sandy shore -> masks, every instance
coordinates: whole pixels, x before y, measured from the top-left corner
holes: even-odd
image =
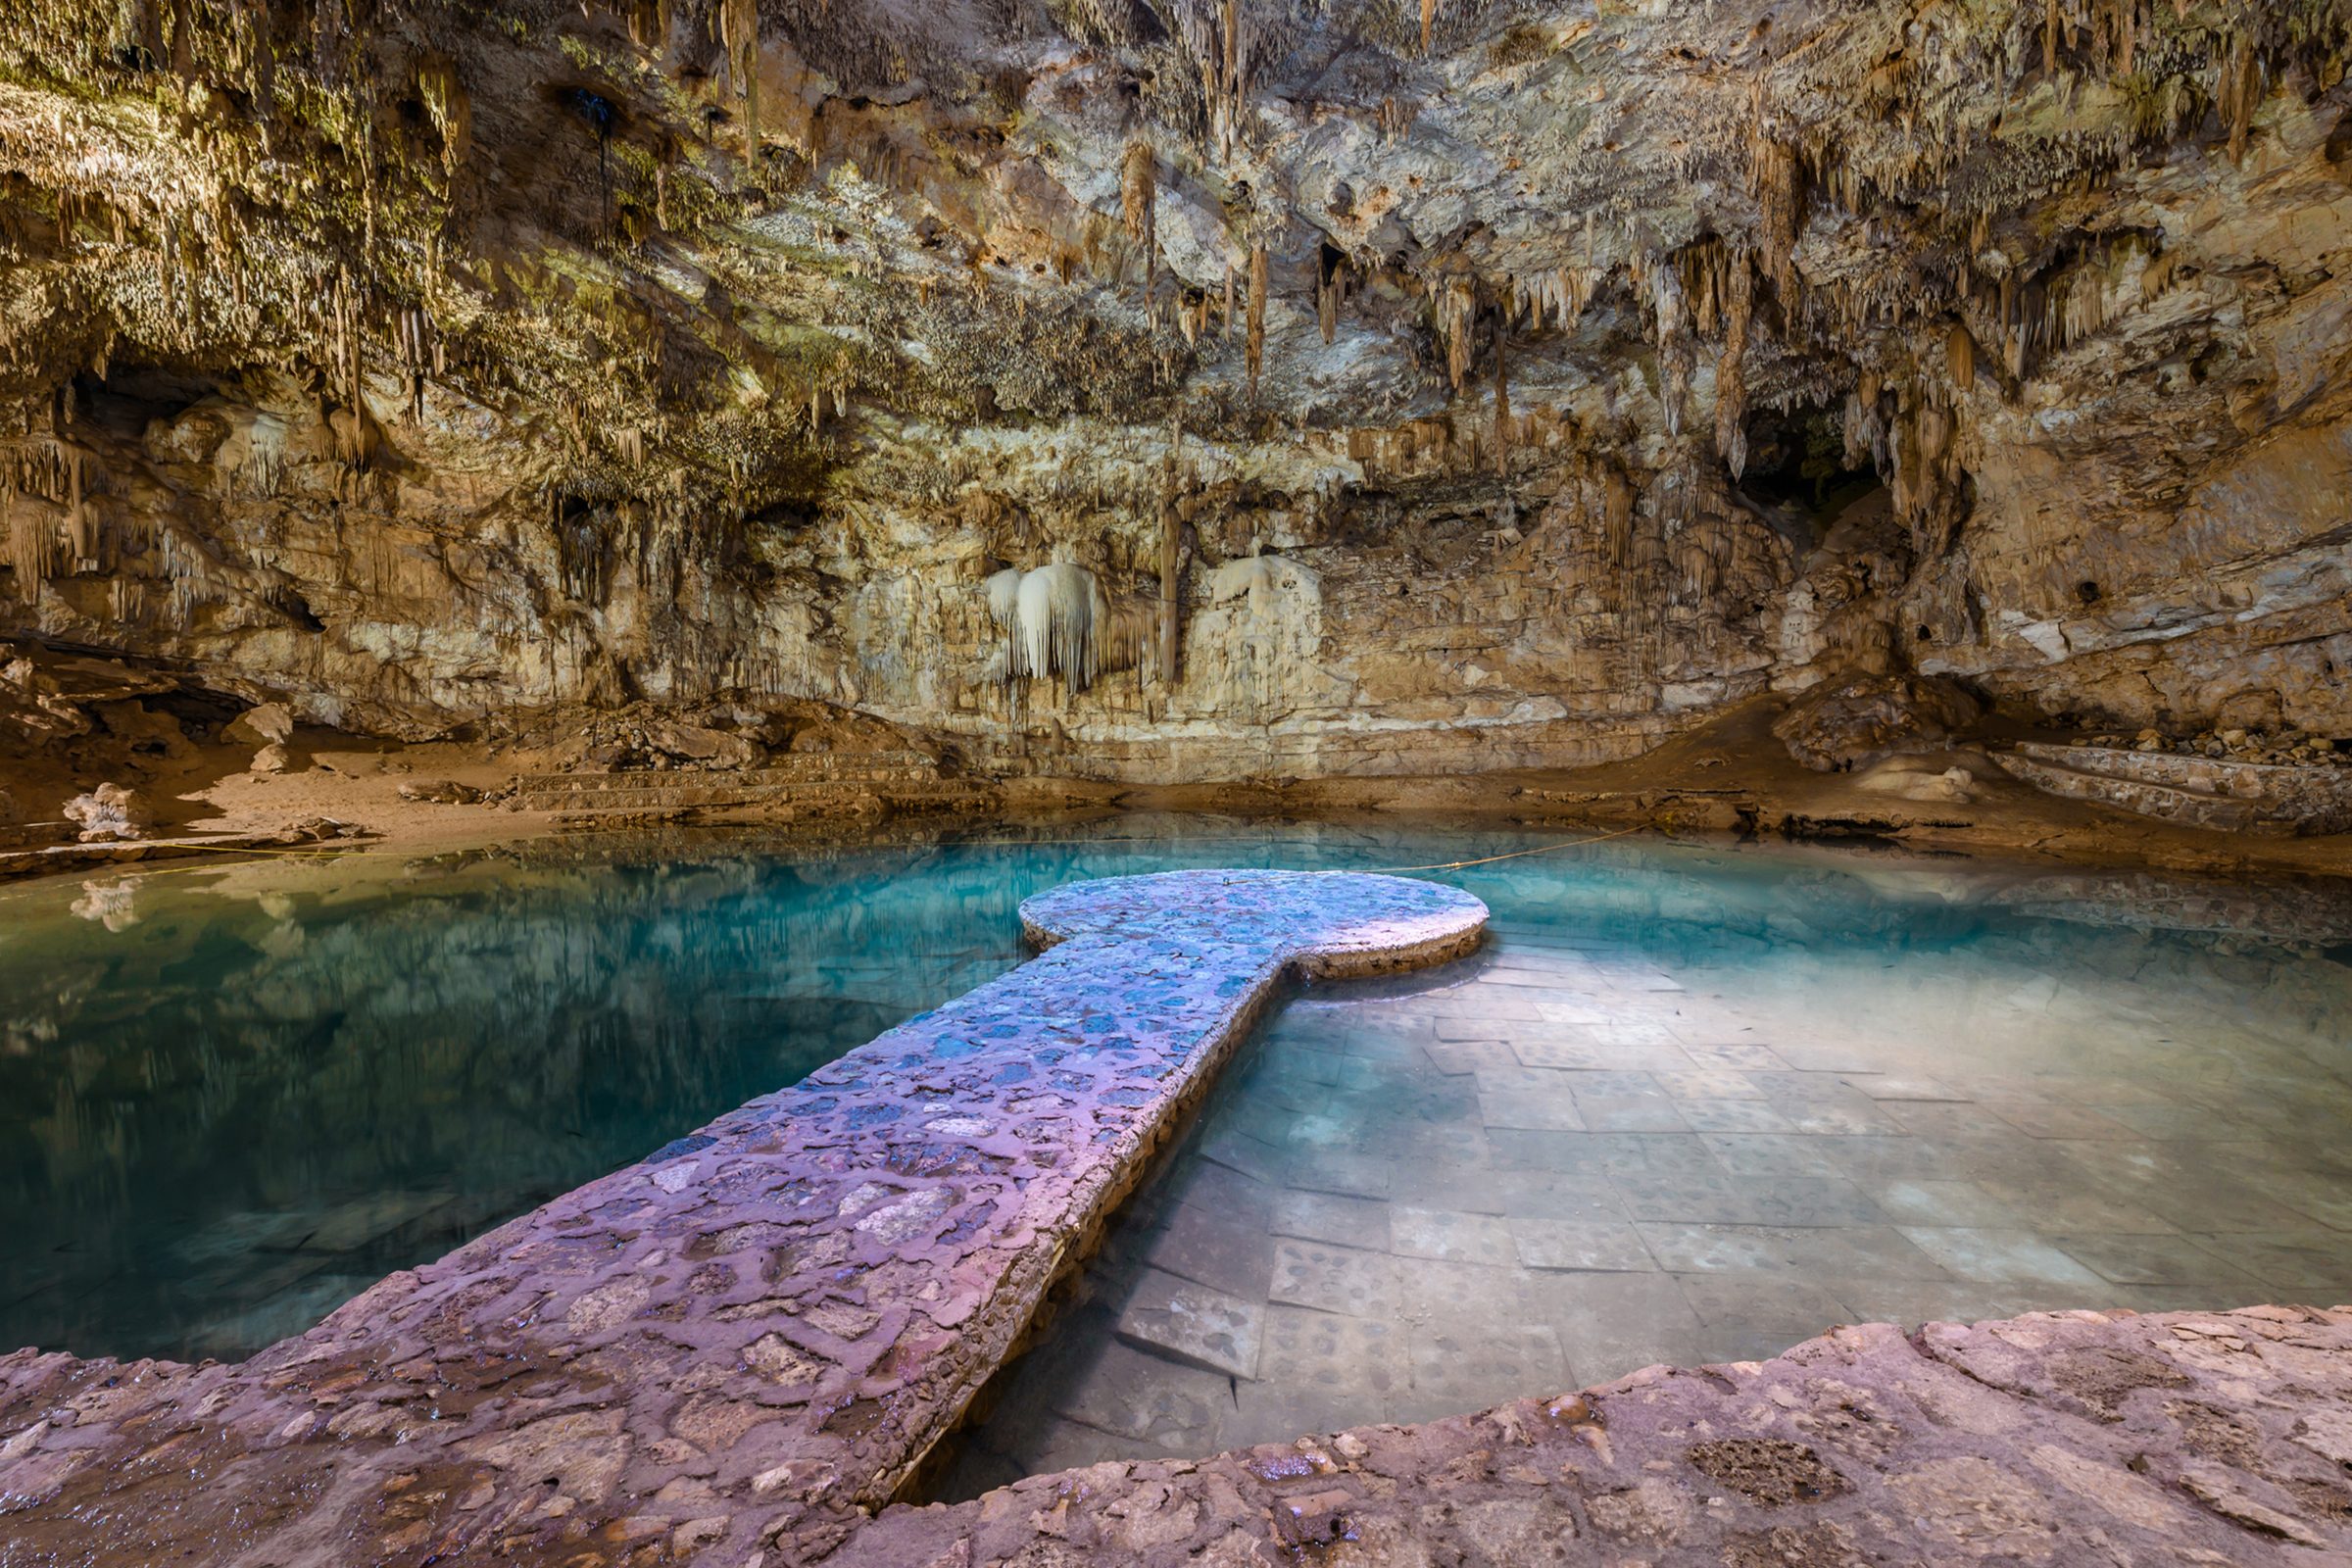
[[[1647,828],[1671,832],[1868,843],[2064,864],[2230,874],[2352,874],[2352,835],[2310,837],[2226,833],[2181,826],[2043,794],[1997,773],[1980,749],[1933,755],[1925,762],[1964,767],[1975,776],[1965,799],[1920,802],[1873,789],[1862,775],[1808,771],[1769,734],[1774,706],[1763,702],[1638,759],[1579,769],[1499,771],[1441,777],[1331,778],[1152,787],[1052,776],[980,780],[939,819],[960,831],[991,823],[1027,825],[1132,810],[1214,812],[1230,816],[1618,831]],[[296,766],[275,776],[245,771],[251,755],[234,747],[201,747],[144,784],[166,854],[304,836],[331,823],[341,845],[400,856],[520,843],[555,834],[666,823],[767,823],[785,815],[759,806],[694,808],[661,814],[522,810],[505,797],[516,776],[558,769],[560,759],[538,751],[454,743],[409,745],[305,730],[290,747]],[[829,842],[881,819],[871,804],[852,801],[821,824],[792,823]],[[67,781],[28,776],[21,766],[13,782],[22,800],[57,796]],[[77,855],[17,867],[17,875],[86,870],[91,861]],[[723,784],[727,774],[680,775]]]

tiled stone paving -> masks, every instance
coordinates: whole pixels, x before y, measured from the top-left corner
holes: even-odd
[[[1822,1014],[1797,984],[1782,1000],[1624,943],[1498,917],[1479,957],[1397,987],[1298,999],[1261,1030],[1161,1179],[1129,1203],[1058,1333],[1004,1378],[937,1495],[961,1498],[1023,1477],[1114,1459],[1187,1456],[1365,1423],[1432,1421],[1530,1394],[1602,1382],[1643,1367],[1763,1358],[1838,1323],[1997,1319],[2034,1310],[2239,1306],[2268,1300],[2352,1300],[2352,1157],[2317,1130],[2352,1124],[2338,1061],[2292,1080],[2243,1076],[2283,1060],[2211,1048],[2182,1080],[2152,1052],[2102,1043],[2162,1021],[2088,1019],[2108,995],[2067,1001],[2053,984],[1971,966],[1966,984],[1994,992],[1953,1004],[1953,1037],[1933,1020]],[[1213,1355],[1172,1331],[1151,1303],[1186,1289],[1241,1331]],[[2223,1032],[2184,1015],[2177,1033],[2221,1044]]]
[[[1175,873],[1076,884],[1025,903],[1022,921],[1050,952],[625,1169],[561,1198],[423,1268],[393,1275],[306,1333],[235,1366],[86,1361],[26,1351],[0,1358],[0,1563],[564,1562],[807,1561],[832,1550],[902,1484],[1030,1321],[1050,1283],[1080,1255],[1180,1106],[1202,1088],[1285,970],[1355,975],[1456,957],[1478,942],[1486,907],[1459,890],[1391,877],[1238,871]],[[1241,1353],[1235,1326],[1178,1287],[1157,1307],[1208,1353]]]

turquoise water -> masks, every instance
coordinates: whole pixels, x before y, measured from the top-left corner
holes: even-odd
[[[276,863],[31,885],[0,893],[0,1343],[111,1354],[235,1357],[303,1328],[390,1270],[418,1262],[656,1147],[1019,961],[1017,902],[1069,879],[1191,865],[1395,866],[1507,853],[1559,841],[1559,834],[1440,834],[1125,820],[1081,841],[919,844],[816,854],[756,839],[680,839],[416,862]],[[1425,1155],[1452,1147],[1461,1172],[1503,1170],[1527,1141],[1479,1126],[1475,1081],[1403,1060],[1342,1071],[1354,1040],[1439,1044],[1438,1016],[1413,999],[1449,996],[1516,952],[1634,955],[1708,1012],[1668,1037],[1698,1046],[1769,1037],[1795,1077],[1942,1064],[1945,1077],[2025,1079],[2049,1071],[2146,1088],[2165,1109],[2079,1124],[2110,1139],[2100,1153],[2178,1181],[2199,1160],[2264,1152],[2263,1183],[2308,1196],[2244,1217],[2275,1273],[2352,1220],[2344,1022],[2352,1013],[2352,970],[2340,960],[2352,906],[2333,893],[2060,882],[1959,862],[1621,840],[1445,873],[1495,906],[1501,940],[1469,969],[1352,994],[1310,992],[1269,1030],[1265,1051],[1303,1040],[1307,1066],[1240,1071],[1215,1102],[1286,1164],[1249,1179],[1320,1192],[1370,1133],[1413,1132]],[[1629,1066],[1593,1100],[1592,1118],[1674,1124],[1716,1163],[1761,1151],[1708,1151],[1683,1116],[1600,1102],[1648,1097]],[[1490,1037],[1544,1024],[1538,1012],[1472,1000]],[[1440,1227],[1494,1203],[1414,1204],[1411,1225]],[[1930,1136],[1874,1123],[1878,1157],[1898,1160],[1889,1139]]]

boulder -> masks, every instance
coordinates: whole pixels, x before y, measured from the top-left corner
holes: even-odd
[[[1941,766],[1924,758],[1888,757],[1855,778],[1855,787],[1871,793],[1886,795],[1924,804],[1968,804],[1974,800],[1975,777],[1965,766]]]
[[[1983,705],[1958,683],[1942,677],[1886,673],[1851,673],[1827,680],[1805,692],[1774,722],[1773,731],[1798,761],[1815,770],[1834,772],[1897,752],[1938,749],[1982,716]]]
[[[291,765],[291,760],[285,745],[272,743],[263,747],[256,755],[249,765],[249,771],[258,776],[273,776],[288,771]]]
[[[756,741],[740,734],[663,719],[646,721],[642,728],[646,750],[673,760],[692,762],[710,769],[736,769],[756,766],[764,760],[765,750]]]
[[[400,798],[407,801],[451,805],[471,805],[483,802],[486,794],[481,790],[456,781],[444,780],[433,783],[403,783],[397,788]]]
[[[222,738],[226,741],[258,747],[281,746],[290,739],[293,729],[293,717],[288,705],[270,702],[251,709],[223,727]]]
[[[62,814],[79,828],[79,841],[87,843],[113,839],[134,840],[146,837],[152,828],[152,817],[144,803],[132,791],[112,783],[101,783],[95,790],[67,802]]]

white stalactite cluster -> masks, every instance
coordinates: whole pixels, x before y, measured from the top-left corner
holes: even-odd
[[[993,575],[986,584],[990,617],[1004,638],[1005,680],[1061,678],[1071,692],[1087,691],[1102,674],[1133,668],[1143,680],[1158,680],[1155,605],[1152,601],[1109,593],[1095,573],[1076,564],[1055,563],[1025,571],[1011,566]]]

